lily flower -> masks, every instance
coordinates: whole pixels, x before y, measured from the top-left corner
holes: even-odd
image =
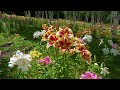
[[[90,35],[86,35],[83,37],[83,41],[84,40],[88,42],[91,42],[92,40],[92,36]]]
[[[86,71],[84,75],[83,73],[80,77],[80,79],[102,79],[102,78],[97,76],[96,74],[92,72]]]
[[[46,65],[51,64],[49,63],[53,63],[52,62],[49,56],[46,56],[45,58],[38,60],[38,63],[44,63]]]
[[[30,55],[29,54],[25,54],[21,52],[18,50],[17,49],[15,56],[14,54],[12,58],[11,56],[9,63],[8,61],[9,65],[7,65],[11,68],[15,67],[13,66],[16,65],[19,67],[17,68],[22,70],[21,71],[25,72],[29,70],[29,67],[31,67],[30,63],[31,59]]]

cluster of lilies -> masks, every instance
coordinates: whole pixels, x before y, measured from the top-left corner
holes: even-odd
[[[47,42],[47,49],[51,46],[52,46],[59,49],[63,54],[66,52],[70,53],[72,55],[75,53],[79,53],[82,59],[85,60],[90,64],[91,62],[91,53],[87,48],[85,45],[86,44],[82,38],[79,38],[75,37],[73,32],[70,28],[66,27],[65,28],[57,27],[58,28],[51,26],[53,25],[48,26],[45,24],[43,24],[42,27],[43,30],[45,30],[45,32],[42,36],[41,40],[42,42],[45,41]]]

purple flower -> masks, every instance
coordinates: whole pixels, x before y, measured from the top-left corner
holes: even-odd
[[[116,46],[118,45],[113,43],[112,46],[114,48],[118,47]]]
[[[81,75],[80,78],[81,79],[101,79],[103,78],[99,77],[95,74],[91,72],[87,71],[86,72],[86,73]]]
[[[78,38],[81,42],[83,45],[85,43],[84,39],[80,37],[81,38]]]
[[[86,77],[83,73],[80,78],[81,79],[86,79]]]
[[[38,63],[43,63],[47,65],[51,63],[52,62],[49,56],[46,56],[45,58],[38,60]]]
[[[47,65],[51,63],[52,62],[49,56],[46,56],[44,59],[45,64]]]

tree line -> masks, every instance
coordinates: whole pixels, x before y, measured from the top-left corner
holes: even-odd
[[[22,16],[32,17],[41,18],[49,19],[50,21],[54,19],[58,19],[62,18],[60,19],[72,20],[73,22],[78,21],[82,21],[91,22],[92,24],[99,23],[99,22],[102,23],[110,23],[116,25],[118,25],[120,22],[120,14],[119,16],[120,11],[1,11],[1,13],[14,14]]]
[[[92,23],[101,22],[105,23],[109,23],[111,22],[111,18],[115,17],[113,15],[114,12],[117,12],[117,16],[119,16],[119,11],[16,11],[18,12],[14,11],[5,11],[5,13],[11,14],[15,13],[13,14],[19,15],[31,17],[42,18],[50,19],[51,20],[56,19],[60,19],[58,18],[64,19],[76,21],[76,20],[81,21],[91,22],[92,20]]]
[[[2,12],[1,10],[1,13],[13,14],[25,16],[30,17],[42,18],[49,19],[50,21],[50,22],[54,19],[61,19],[59,18],[63,19],[72,20],[73,22],[78,21],[83,21],[90,22],[94,25],[96,23],[110,23],[111,25],[111,31],[113,35],[112,34],[113,38],[117,35],[116,34],[117,27],[120,23],[120,11],[16,11],[18,12],[14,11],[6,11]]]

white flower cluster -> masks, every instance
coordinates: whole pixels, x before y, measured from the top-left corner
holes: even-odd
[[[110,68],[104,67],[103,66],[103,62],[101,65],[101,73],[99,73],[104,75],[105,77],[107,73],[108,75],[109,73],[108,69]]]
[[[105,56],[106,55],[109,53],[109,48],[103,48],[102,50]]]
[[[25,72],[29,70],[29,67],[31,67],[30,63],[31,59],[29,54],[25,54],[21,52],[18,50],[17,49],[15,56],[14,54],[12,58],[11,56],[9,63],[8,61],[9,64],[8,67],[12,68],[16,65],[19,67],[17,68],[22,70],[21,71]]]
[[[118,49],[116,48],[117,46],[117,44],[115,44],[111,41],[113,40],[108,40],[109,45],[113,46],[112,47],[112,49],[107,48],[107,47],[102,49],[103,52],[106,56],[110,51],[111,54],[115,56],[120,55],[120,53]]]
[[[120,55],[119,49],[118,51],[116,48],[108,49],[110,48],[103,48],[102,50],[105,55],[107,55],[109,52],[115,56]]]
[[[107,55],[109,52],[115,56],[120,55],[120,54],[119,50],[118,50],[114,48],[111,49],[107,48],[103,48],[102,50],[105,55]]]
[[[113,47],[110,51],[110,53],[114,55],[115,56],[120,55],[119,50],[118,50],[114,48]]]
[[[39,32],[41,31],[37,31],[33,33],[33,38],[37,38],[44,35],[46,31],[44,29],[43,31]]]
[[[109,74],[108,69],[107,67],[102,67],[101,70],[101,75],[102,73],[105,77],[107,73],[108,74]]]
[[[108,74],[109,74],[109,73],[108,69],[110,68],[104,67],[103,68],[103,64],[102,62],[101,66],[100,70],[101,69],[100,75],[101,74],[105,76]],[[97,62],[96,64],[95,62],[94,65],[98,66]]]
[[[88,42],[91,42],[92,40],[92,36],[91,35],[87,35],[87,34],[83,37],[83,41],[84,40]]]

